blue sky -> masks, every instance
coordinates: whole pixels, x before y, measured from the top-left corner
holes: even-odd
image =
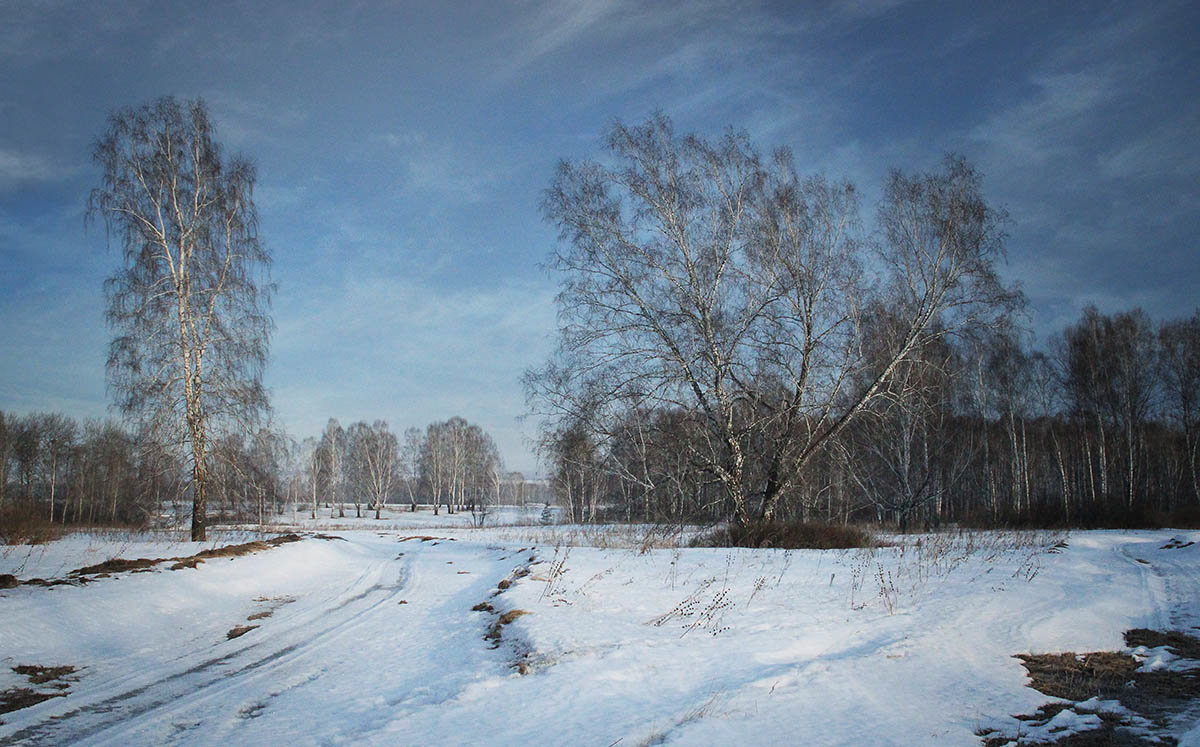
[[[553,348],[555,280],[538,268],[555,238],[537,209],[558,160],[599,154],[601,132],[615,119],[638,121],[660,108],[683,130],[715,135],[730,125],[747,130],[760,147],[790,146],[801,169],[854,180],[872,197],[889,168],[932,169],[946,151],[962,152],[984,172],[987,195],[1011,213],[1008,277],[1020,283],[1031,301],[1030,325],[1043,339],[1092,303],[1109,312],[1140,305],[1156,318],[1190,315],[1199,303],[1200,135],[1200,6],[1193,2],[1067,3],[985,3],[854,0],[840,3],[686,2],[228,2],[7,0],[0,4],[0,384],[0,410],[58,410],[81,418],[106,414],[103,280],[118,260],[99,227],[84,231],[83,204],[98,175],[89,154],[109,111],[169,94],[207,99],[223,143],[256,159],[262,235],[275,256],[275,335],[267,377],[279,419],[296,438],[317,433],[326,419],[387,419],[396,430],[459,414],[493,433],[510,468],[536,472],[518,377]]]

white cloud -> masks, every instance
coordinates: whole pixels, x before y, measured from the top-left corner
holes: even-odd
[[[998,112],[971,130],[969,138],[1026,167],[1044,162],[1055,156],[1069,154],[1080,147],[1085,128],[1095,126],[1097,111],[1115,98],[1118,88],[1111,76],[1099,70],[1039,74],[1031,81],[1036,89],[1035,93],[1011,108]]]
[[[19,152],[0,148],[0,189],[8,189],[23,183],[53,181],[70,176],[76,170],[63,168],[54,164],[48,159],[36,154]]]

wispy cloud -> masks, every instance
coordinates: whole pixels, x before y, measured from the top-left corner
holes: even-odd
[[[475,151],[471,142],[461,140],[454,142],[432,137],[421,131],[402,131],[377,134],[372,139],[389,149],[388,159],[396,163],[401,188],[407,192],[419,192],[450,199],[457,203],[479,203],[497,183],[497,157],[485,158]]]
[[[22,152],[0,148],[0,190],[10,189],[25,183],[53,181],[70,177],[77,173],[77,169],[64,167],[54,163],[50,159],[34,153]]]

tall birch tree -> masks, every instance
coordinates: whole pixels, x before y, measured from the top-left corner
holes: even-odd
[[[122,251],[122,264],[106,282],[107,319],[114,333],[108,359],[108,378],[119,409],[135,420],[147,435],[183,454],[191,472],[191,539],[205,540],[210,445],[221,431],[249,431],[269,405],[261,380],[267,358],[271,323],[268,310],[272,287],[267,276],[271,258],[258,236],[258,216],[253,198],[256,170],[248,158],[224,155],[204,101],[165,97],[140,107],[119,110],[110,116],[106,134],[95,144],[93,158],[101,170],[100,184],[90,193],[89,219],[103,218],[111,242],[114,236]]]

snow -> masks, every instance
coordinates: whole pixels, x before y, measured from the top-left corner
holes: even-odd
[[[894,546],[872,550],[816,551],[680,548],[644,541],[645,527],[470,526],[470,516],[393,513],[386,518],[298,523],[344,539],[309,538],[248,556],[210,559],[193,569],[118,574],[81,586],[24,586],[0,592],[0,689],[27,684],[10,667],[22,664],[77,666],[66,696],[1,715],[0,741],[100,744],[351,743],[820,744],[979,744],[978,729],[1029,734],[1011,714],[1031,713],[1051,699],[1029,688],[1017,652],[1120,650],[1129,627],[1200,626],[1200,546],[1163,549],[1172,537],[1194,542],[1200,532],[1079,532],[1063,535],[995,533],[893,538]],[[110,557],[180,557],[211,546],[154,535],[73,535],[48,545],[0,551],[0,573],[51,578]],[[1090,702],[1059,713],[1040,729],[1054,736],[1094,727],[1102,710],[1120,705]],[[1173,666],[1169,652],[1135,651],[1147,666]],[[527,612],[499,626],[499,642],[486,637],[508,611]],[[1184,743],[1200,740],[1194,724],[1176,728]],[[241,624],[259,626],[231,640],[226,633]],[[246,541],[246,533],[233,531],[215,544]]]

